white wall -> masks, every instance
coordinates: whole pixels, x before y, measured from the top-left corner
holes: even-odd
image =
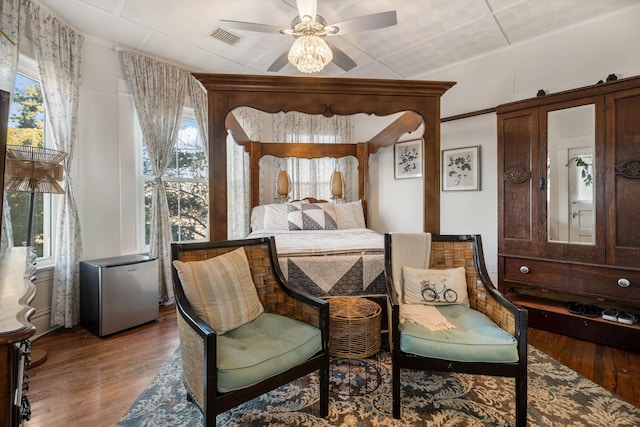
[[[121,166],[120,149],[118,79],[121,74],[118,55],[114,50],[91,41],[86,41],[84,48],[77,147],[75,161],[79,167],[79,174],[75,181],[75,192],[81,224],[84,254],[84,259],[94,259],[119,255],[130,248],[123,247],[121,239],[122,218],[133,214],[129,206],[122,206],[120,198],[121,190],[120,170]]]
[[[485,256],[485,262],[491,276],[497,281],[497,138],[496,115],[493,113],[457,121],[446,122],[441,125],[441,149],[446,149],[480,145],[479,153],[480,165],[480,191],[457,191],[441,192],[441,234],[481,234]]]

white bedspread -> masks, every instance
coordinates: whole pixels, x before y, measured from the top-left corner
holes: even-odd
[[[250,233],[248,238],[271,236],[275,237],[277,253],[281,255],[328,255],[332,254],[384,252],[384,236],[369,229],[361,229],[321,230],[300,231],[274,230],[265,229]]]

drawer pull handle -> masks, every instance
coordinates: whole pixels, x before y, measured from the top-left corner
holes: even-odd
[[[520,272],[524,274],[528,274],[530,271],[528,267],[524,265],[522,266],[521,266],[519,270],[520,270]]]
[[[620,278],[617,282],[618,286],[625,288],[629,287],[631,283],[628,279],[624,278]]]

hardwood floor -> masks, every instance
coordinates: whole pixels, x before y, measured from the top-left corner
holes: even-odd
[[[528,328],[528,343],[584,376],[637,407],[640,408],[640,353],[636,353],[572,338],[566,336],[540,330]]]
[[[173,305],[160,308],[159,320],[106,338],[99,338],[81,327],[65,330],[59,330],[38,339],[34,344],[34,348],[47,350],[48,358],[44,363],[29,370],[30,384],[28,394],[32,409],[32,418],[28,425],[40,427],[113,426],[122,418],[136,398],[150,383],[165,360],[179,345],[175,315],[175,309]],[[529,328],[529,343],[634,405],[640,408],[640,354],[628,352]]]
[[[114,426],[128,410],[137,397],[151,382],[168,356],[174,352],[179,345],[175,312],[175,306],[161,307],[158,320],[112,336],[100,338],[83,328],[60,329],[35,340],[33,347],[46,350],[49,356],[45,362],[28,370],[30,381],[28,393],[33,415],[27,426],[37,427]]]

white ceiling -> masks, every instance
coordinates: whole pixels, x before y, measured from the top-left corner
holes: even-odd
[[[425,73],[445,66],[489,53],[549,33],[580,25],[616,13],[625,13],[627,9],[640,7],[640,0],[318,0],[317,10],[329,24],[372,13],[396,10],[398,24],[391,27],[359,33],[331,37],[331,42],[352,57],[359,66],[346,73],[332,63],[316,75],[385,78],[415,78]],[[276,58],[289,48],[293,37],[277,34],[231,31],[241,37],[241,41],[232,46],[210,36],[223,19],[261,23],[289,28],[291,20],[297,15],[294,0],[38,0],[93,41],[104,40],[116,47],[130,48],[183,65],[194,71],[225,73],[267,74],[266,70]],[[290,63],[277,74],[301,75]]]

